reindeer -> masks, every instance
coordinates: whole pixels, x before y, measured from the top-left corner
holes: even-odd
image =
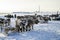
[[[21,32],[29,30],[31,30],[31,28],[33,25],[33,21],[32,20],[25,17],[21,17],[23,18],[20,18],[20,22],[16,22],[18,30],[17,28],[17,30],[21,31]],[[18,24],[19,24],[19,25],[18,26]]]
[[[48,17],[43,17],[44,23],[48,23],[48,19],[49,21]]]
[[[17,18],[16,23],[16,31],[19,32],[21,28],[20,24],[21,20]]]
[[[34,21],[33,22],[33,17],[28,16],[27,19],[26,23],[27,21],[26,30],[27,31],[29,31],[33,29]]]
[[[1,30],[2,33],[3,28],[6,32],[6,28],[10,22],[9,23],[10,19],[9,21],[6,17],[6,19],[2,18],[0,18],[0,22]]]
[[[26,26],[26,31],[31,31],[29,30],[33,29],[33,21],[30,19],[28,19],[28,22]]]

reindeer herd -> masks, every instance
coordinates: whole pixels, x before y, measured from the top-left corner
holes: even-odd
[[[11,20],[10,19],[12,18],[5,18],[7,19],[0,18],[0,25],[1,27],[2,25],[1,30],[4,29],[4,31],[7,35],[9,31],[14,32],[23,32],[33,30],[33,26],[34,24],[38,24],[41,20],[45,20],[44,21],[43,23],[47,22],[46,23],[48,22],[48,18],[47,17],[37,16],[33,15],[35,16],[31,16],[27,15],[29,16],[17,16],[15,22],[15,27],[11,27],[10,24]]]

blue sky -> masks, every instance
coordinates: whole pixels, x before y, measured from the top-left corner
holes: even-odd
[[[59,7],[60,9],[60,0],[0,0],[0,12],[7,12],[20,11],[30,11],[28,12],[39,10],[38,6],[39,7],[40,5],[40,10],[43,11],[55,11],[60,10]]]

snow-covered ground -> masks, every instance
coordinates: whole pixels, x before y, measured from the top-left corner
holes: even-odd
[[[0,37],[0,40],[60,40],[60,21],[50,21],[47,23],[42,23],[44,24],[38,23],[39,24],[34,24],[34,29],[30,31],[20,33],[14,32],[16,33],[9,33],[7,37]],[[0,33],[0,35],[1,35],[1,34]]]

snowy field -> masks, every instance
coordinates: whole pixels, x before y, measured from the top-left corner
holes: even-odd
[[[38,23],[39,24],[34,24],[34,30],[29,31],[20,33],[15,32],[17,33],[9,33],[7,37],[0,37],[0,40],[60,40],[60,21],[50,21],[47,23],[42,23],[44,24]],[[1,34],[0,33],[0,35],[1,35]]]

